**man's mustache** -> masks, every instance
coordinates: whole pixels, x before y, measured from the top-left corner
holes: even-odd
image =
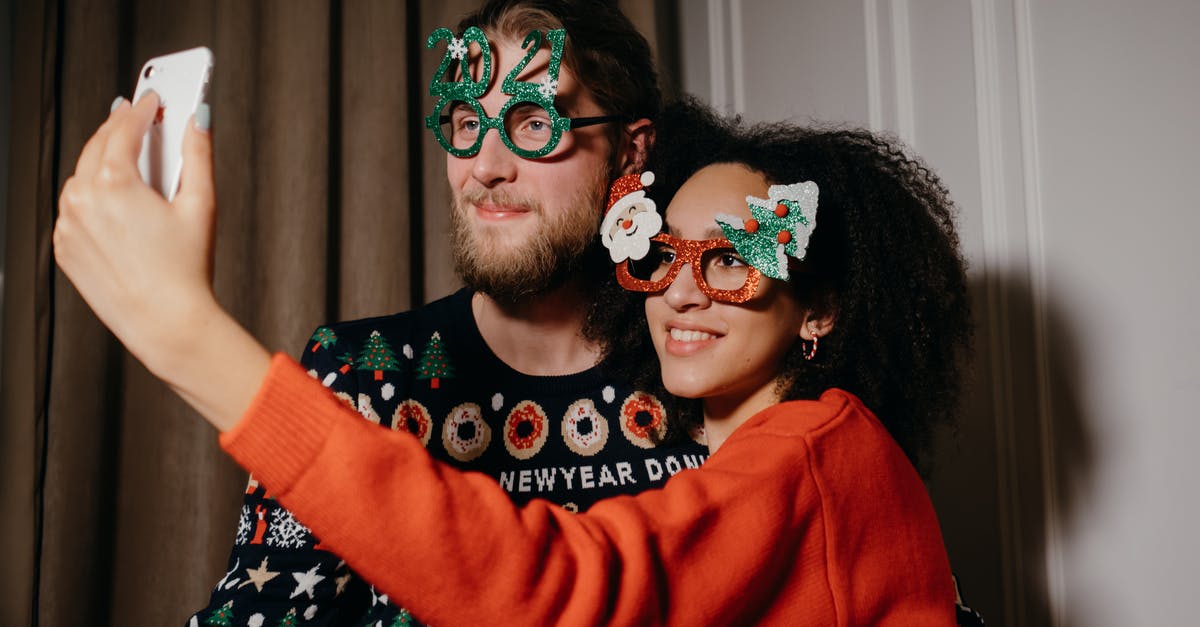
[[[506,192],[482,190],[471,192],[464,192],[460,199],[463,204],[469,203],[474,205],[489,204],[507,207],[511,207],[532,212],[541,212],[541,204],[531,198],[521,197]]]

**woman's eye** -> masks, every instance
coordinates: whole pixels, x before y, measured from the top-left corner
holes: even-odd
[[[720,267],[741,267],[746,265],[746,263],[740,256],[735,253],[722,253],[717,258],[717,262]]]

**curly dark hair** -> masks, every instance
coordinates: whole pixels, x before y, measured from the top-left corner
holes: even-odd
[[[778,385],[781,400],[814,399],[833,386],[851,392],[874,411],[920,472],[930,470],[929,449],[938,427],[955,422],[972,333],[964,264],[954,225],[955,208],[938,176],[894,138],[857,128],[801,126],[784,123],[745,125],[738,119],[723,119],[692,99],[668,105],[656,123],[656,141],[648,163],[657,180],[647,191],[661,209],[692,174],[711,163],[740,163],[762,174],[772,185],[814,180],[821,188],[817,220],[804,261],[808,271],[791,279],[802,303],[818,314],[834,314],[835,324],[828,337],[822,337],[816,359],[804,360],[799,338],[785,357]],[[607,366],[662,396],[671,408],[671,437],[680,437],[701,420],[700,402],[674,398],[663,390],[644,318],[641,295],[627,296],[611,309],[613,317],[624,317],[626,331],[611,339]]]

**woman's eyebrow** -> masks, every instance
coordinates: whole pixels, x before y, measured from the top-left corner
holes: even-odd
[[[703,234],[703,239],[711,239],[724,238],[726,233],[718,226],[712,226]],[[685,239],[679,233],[669,222],[665,222],[665,231],[672,236],[681,239]]]

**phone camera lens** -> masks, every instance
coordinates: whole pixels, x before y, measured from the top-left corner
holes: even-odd
[[[144,78],[149,78],[155,74],[156,70],[155,66],[147,66],[143,73]]]

